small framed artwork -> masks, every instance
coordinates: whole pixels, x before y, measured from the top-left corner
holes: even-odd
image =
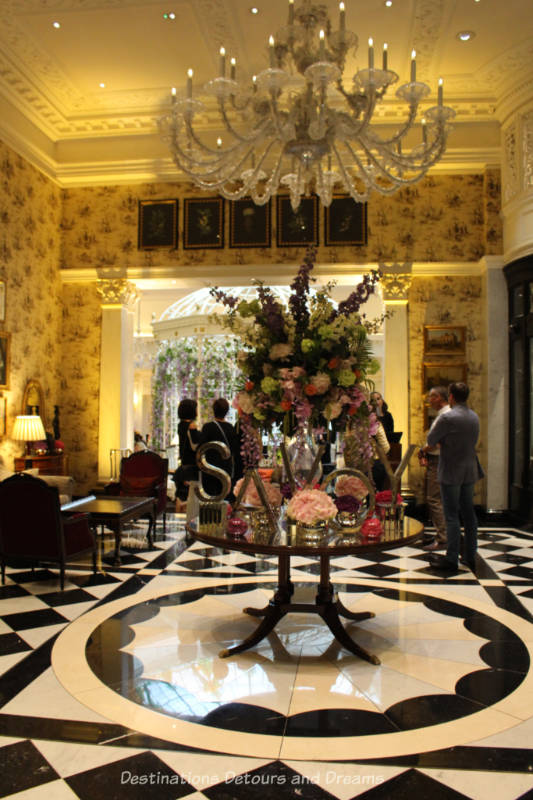
[[[0,334],[0,389],[9,389],[10,369],[10,344],[11,334],[2,331]]]
[[[466,339],[466,326],[424,326],[424,354],[429,355],[465,355]]]
[[[7,398],[3,396],[0,396],[0,437],[6,436],[7,409]]]
[[[184,249],[218,249],[224,247],[224,201],[222,197],[212,198],[192,198],[184,200]]]
[[[466,363],[448,363],[444,362],[438,363],[431,363],[425,362],[423,365],[423,391],[425,395],[433,386],[444,386],[446,389],[451,382],[466,382],[467,372],[467,367]]]
[[[360,246],[367,244],[367,204],[354,201],[349,195],[334,195],[331,205],[325,209],[324,244],[328,246],[341,246],[345,245]]]
[[[260,206],[255,204],[251,198],[245,198],[229,203],[230,215],[230,248],[256,247],[265,248],[271,246],[271,200]]]
[[[6,317],[6,284],[4,280],[0,280],[0,324],[4,324]]]
[[[148,250],[162,248],[175,249],[177,245],[178,226],[178,199],[166,199],[164,200],[139,200],[138,248],[142,250]]]
[[[319,245],[318,228],[318,199],[316,195],[308,198],[302,198],[296,213],[292,209],[289,196],[277,195],[277,247]]]

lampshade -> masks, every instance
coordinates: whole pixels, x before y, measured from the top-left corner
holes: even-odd
[[[41,418],[37,415],[17,415],[13,428],[12,438],[16,440],[27,442],[32,441],[46,440],[46,435]]]

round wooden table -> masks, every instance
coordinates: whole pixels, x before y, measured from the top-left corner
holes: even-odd
[[[288,613],[301,612],[319,614],[339,642],[352,653],[374,664],[380,664],[379,659],[356,643],[347,632],[341,621],[341,616],[351,621],[362,621],[376,616],[372,611],[355,613],[348,610],[339,599],[330,581],[330,558],[334,556],[353,555],[386,550],[415,542],[423,532],[423,524],[413,518],[405,517],[402,522],[385,526],[385,530],[379,539],[371,540],[363,538],[360,534],[347,535],[330,528],[322,537],[312,541],[302,539],[294,525],[288,524],[285,519],[280,519],[275,532],[267,526],[251,527],[241,536],[229,535],[225,522],[218,525],[199,525],[198,519],[190,521],[186,527],[188,533],[201,542],[220,548],[255,554],[276,555],[278,559],[278,584],[277,589],[267,606],[261,609],[246,607],[243,612],[262,619],[256,630],[239,644],[220,652],[220,657],[227,657],[244,651],[256,645],[272,631],[280,619]],[[317,556],[320,560],[320,576],[315,603],[293,602],[294,586],[290,578],[290,559],[292,555]]]

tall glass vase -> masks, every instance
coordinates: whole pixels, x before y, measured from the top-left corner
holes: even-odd
[[[310,425],[306,424],[304,427],[300,427],[291,441],[287,449],[289,461],[292,471],[295,483],[297,488],[302,488],[309,479],[312,473],[311,485],[319,482],[322,476],[322,464],[319,458],[313,474],[312,474],[319,450],[319,447],[314,438]]]

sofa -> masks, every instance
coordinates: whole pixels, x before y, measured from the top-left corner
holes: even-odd
[[[38,468],[32,468],[23,471],[26,473],[39,478],[49,485],[57,488],[61,506],[71,501],[73,495],[75,482],[73,477],[60,475],[41,475]],[[0,482],[1,482],[15,474],[13,471],[0,464]]]

